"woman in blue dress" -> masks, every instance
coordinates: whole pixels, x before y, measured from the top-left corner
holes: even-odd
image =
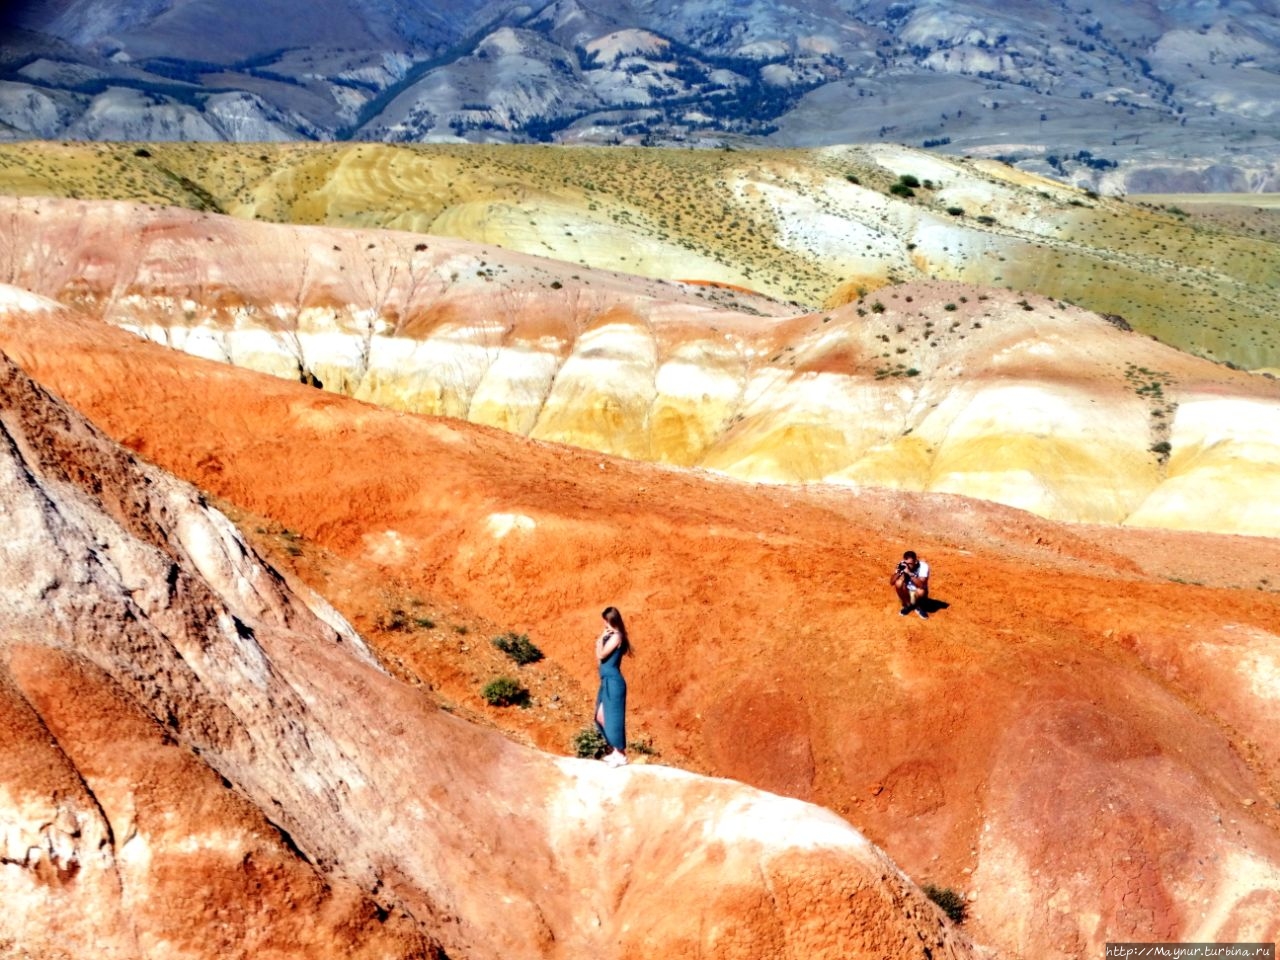
[[[595,652],[599,667],[600,684],[596,704],[595,723],[612,750],[602,759],[611,766],[621,766],[627,764],[625,734],[626,682],[621,672],[621,658],[631,652],[627,631],[620,612],[611,606],[603,611],[602,615],[607,627],[595,641]]]

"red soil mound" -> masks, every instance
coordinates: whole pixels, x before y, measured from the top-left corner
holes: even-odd
[[[292,591],[194,487],[139,460],[36,385],[0,352],[0,505],[11,528],[0,548],[0,897],[0,955],[29,957],[340,958],[577,958],[802,956],[811,960],[911,956],[958,960],[981,955],[892,861],[834,814],[813,805],[656,765],[619,770],[535,751],[455,718],[379,668],[365,644],[314,593]]]
[[[950,497],[753,486],[533,442],[458,422],[394,414],[300,386],[178,356],[110,331],[43,322],[3,325],[0,347],[107,430],[150,459],[244,509],[295,531],[338,557],[343,588],[330,595],[361,626],[384,614],[388,585],[507,629],[528,631],[554,664],[583,682],[564,696],[577,708],[592,685],[591,642],[602,606],[615,603],[627,616],[639,653],[628,665],[634,727],[652,737],[665,759],[827,805],[846,816],[917,878],[970,891],[973,935],[1022,954],[1096,955],[1104,940],[1273,939],[1280,933],[1280,748],[1275,678],[1280,656],[1280,557],[1270,541],[1056,525],[1015,511]],[[901,618],[885,581],[896,557],[909,545],[934,563],[934,597],[945,604],[928,622]],[[429,670],[432,651],[401,643],[412,669]],[[558,721],[565,732],[581,724],[581,712]]]

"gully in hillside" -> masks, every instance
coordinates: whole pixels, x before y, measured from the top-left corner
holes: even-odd
[[[595,723],[612,750],[602,759],[611,766],[626,765],[625,715],[627,686],[621,671],[621,659],[632,652],[624,622],[617,608],[610,606],[601,613],[607,627],[595,641],[595,653],[599,666],[600,683],[596,702]]]

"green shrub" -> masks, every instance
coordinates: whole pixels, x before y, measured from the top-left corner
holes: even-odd
[[[572,745],[575,756],[590,759],[600,759],[612,749],[594,724],[578,731],[573,738]],[[636,754],[648,756],[656,756],[658,752],[649,738],[630,741],[627,749]]]
[[[890,186],[889,191],[893,195],[905,198],[913,197],[915,195],[911,187],[901,182],[896,182]]]
[[[375,622],[376,628],[386,631],[400,631],[407,630],[409,622],[405,611],[401,609],[393,609],[387,613],[379,616]]]
[[[580,758],[599,759],[605,755],[609,748],[607,742],[596,727],[594,725],[581,729],[573,738],[573,747],[575,755]]]
[[[946,209],[947,214],[957,217],[963,216],[965,212],[962,207],[955,206],[951,206]]]
[[[507,677],[498,677],[486,684],[482,691],[482,696],[486,702],[493,706],[502,707],[516,705],[526,708],[529,704],[529,691],[515,680]]]
[[[909,188],[916,188],[921,186],[919,179],[913,175],[909,174],[903,174],[899,176],[898,182]]]
[[[517,634],[513,632],[508,632],[492,639],[492,644],[520,665],[532,664],[544,658],[542,651],[534,645],[526,634]]]
[[[965,920],[967,912],[967,905],[961,894],[951,888],[939,887],[933,884],[925,884],[922,889],[929,898],[942,909],[953,922],[961,923]]]
[[[628,749],[634,753],[649,756],[656,756],[658,752],[653,745],[651,738],[640,740],[633,740],[628,745]]]

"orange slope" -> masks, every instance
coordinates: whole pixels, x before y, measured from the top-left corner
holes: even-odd
[[[1094,953],[1106,940],[1273,939],[1280,931],[1277,701],[1271,684],[1280,638],[1280,560],[1266,540],[1060,526],[1011,510],[952,497],[754,486],[530,441],[459,422],[393,413],[293,384],[173,354],[109,329],[51,317],[11,316],[0,325],[0,348],[121,441],[215,494],[310,537],[355,567],[534,636],[549,658],[591,688],[591,642],[600,608],[612,602],[627,614],[639,653],[628,665],[633,726],[651,734],[667,759],[831,806],[887,850],[913,877],[972,892],[970,929],[976,939],[1021,953],[1066,957]],[[935,564],[934,596],[949,605],[927,622],[899,617],[885,578],[906,545]],[[344,610],[359,621],[361,597],[350,594]]]

